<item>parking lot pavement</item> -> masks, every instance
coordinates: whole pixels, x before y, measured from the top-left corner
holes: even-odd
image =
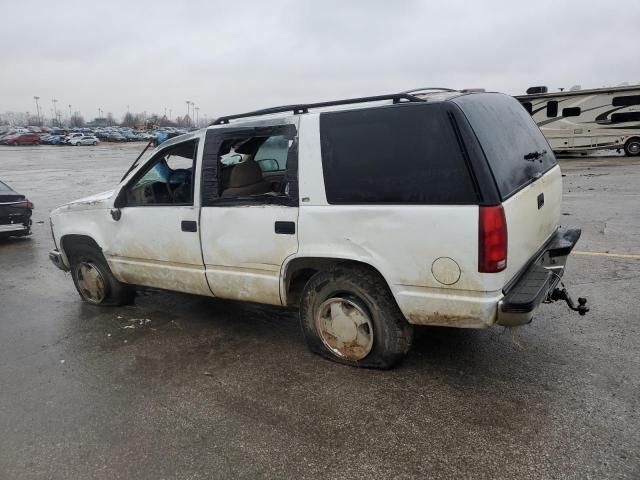
[[[562,160],[565,194],[562,223],[583,227],[583,234],[565,277],[573,295],[588,296],[592,312],[581,318],[562,304],[544,305],[534,322],[513,334],[499,327],[483,331],[436,328],[419,328],[413,350],[405,363],[393,371],[360,370],[330,363],[306,351],[293,311],[169,293],[144,292],[130,308],[96,308],[81,303],[70,278],[48,263],[47,252],[52,247],[47,212],[63,202],[112,188],[142,146],[104,144],[97,147],[0,147],[0,178],[27,195],[36,205],[32,238],[0,242],[0,479],[284,478],[640,478],[640,326],[637,300],[640,292],[640,228],[640,159],[582,157]]]

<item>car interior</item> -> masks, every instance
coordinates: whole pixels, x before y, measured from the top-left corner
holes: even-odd
[[[140,178],[126,190],[127,205],[187,205],[193,203],[193,168],[195,156],[197,149],[197,141],[193,140],[176,145],[159,153],[157,158]]]
[[[287,195],[286,169],[288,152],[292,141],[284,136],[263,136],[238,139],[231,139],[223,142],[219,154],[221,182],[220,198],[236,198],[263,195]]]

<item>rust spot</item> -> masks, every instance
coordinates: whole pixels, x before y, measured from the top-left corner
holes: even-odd
[[[415,312],[408,315],[410,323],[420,325],[426,325],[443,326],[465,328],[478,328],[480,322],[479,318],[470,315],[468,316],[444,314],[439,312],[419,313]],[[485,328],[491,325],[485,324]]]

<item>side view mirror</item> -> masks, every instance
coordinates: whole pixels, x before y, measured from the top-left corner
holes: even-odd
[[[264,159],[261,159],[257,161],[258,164],[263,172],[267,172],[276,171],[280,169],[277,160],[273,159],[268,158]]]

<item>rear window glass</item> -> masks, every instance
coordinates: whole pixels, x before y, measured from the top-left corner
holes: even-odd
[[[358,110],[323,113],[320,117],[322,161],[327,199],[331,204],[358,203],[466,204],[474,203],[478,200],[459,144],[442,104],[428,105],[401,105]],[[519,107],[525,115],[526,111]]]
[[[547,141],[533,120],[515,99],[506,95],[489,93],[462,96],[452,100],[462,108],[484,151],[503,200],[532,181],[537,175],[545,172],[557,164],[556,159]]]

